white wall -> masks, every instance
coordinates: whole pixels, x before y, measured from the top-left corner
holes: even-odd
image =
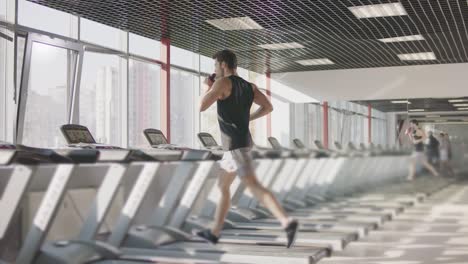
[[[461,64],[432,65],[376,68],[364,69],[298,72],[272,74],[273,79],[289,87],[293,87],[299,91],[312,97],[319,100],[354,100],[377,99],[415,98],[428,97],[455,97],[468,96],[468,91],[467,87],[468,79],[468,63]]]

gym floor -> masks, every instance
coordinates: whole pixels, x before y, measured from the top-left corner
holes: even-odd
[[[350,244],[343,252],[336,252],[332,258],[323,260],[319,263],[347,264],[351,263],[370,264],[468,264],[468,182],[464,182],[445,189],[427,198],[425,202],[405,211],[393,221],[387,223],[378,230],[373,231],[367,238]]]

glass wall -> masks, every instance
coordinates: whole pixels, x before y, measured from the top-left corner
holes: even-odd
[[[191,73],[173,68],[171,68],[170,85],[170,119],[171,139],[171,143],[190,147],[194,147],[196,144],[196,133],[198,133],[198,118],[199,114],[198,109],[198,103],[200,84],[199,76]]]
[[[24,0],[18,0],[18,23],[25,26],[60,35],[72,38],[77,38],[78,33],[77,26],[78,21],[77,17],[64,12],[63,12]]]
[[[6,140],[6,124],[5,122],[7,110],[7,69],[8,65],[7,54],[7,47],[8,41],[4,38],[0,38],[0,140]],[[0,8],[6,6],[6,2],[0,2]],[[0,29],[0,33],[7,34],[7,30]],[[0,15],[1,17],[1,12]]]
[[[81,82],[79,116],[80,124],[87,126],[93,134],[97,142],[107,144],[122,146],[122,126],[123,118],[122,114],[123,106],[123,88],[126,82],[123,78],[126,72],[124,59],[117,56],[89,52],[85,52]]]
[[[26,91],[27,97],[23,98],[25,106],[25,113],[22,144],[37,147],[54,147],[63,146],[65,142],[59,129],[61,125],[68,123],[68,119],[67,115],[68,111],[70,93],[68,67],[68,50],[39,43],[33,43],[32,49],[31,66],[29,80],[29,86]]]
[[[41,6],[25,0],[18,0],[19,24],[64,36],[75,38],[86,46],[79,98],[79,122],[89,127],[96,139],[102,143],[123,146],[146,147],[147,143],[141,132],[146,128],[161,128],[160,67],[158,62],[161,52],[161,42],[84,19],[79,19],[75,16]],[[171,96],[171,143],[198,147],[196,133],[200,131],[209,132],[220,142],[220,138],[215,105],[202,114],[198,112],[199,97],[204,91],[202,82],[205,76],[215,71],[213,59],[171,45]],[[317,100],[286,86],[275,80],[271,80],[272,103],[275,111],[271,114],[272,136],[277,137],[282,145],[289,147],[293,138],[300,138],[307,146],[312,146],[314,140],[323,140],[323,108]],[[353,142],[357,145],[368,141],[367,121],[367,107],[346,102],[331,102],[329,112],[329,143],[332,148],[334,140],[343,145]],[[30,102],[26,110],[35,111],[35,103],[48,102],[51,108],[63,115],[67,100],[60,99],[64,93],[68,93],[68,83],[61,71],[66,71],[70,61],[57,59],[54,63],[62,67],[57,71],[62,77],[49,78],[47,86],[41,85],[41,69],[32,74]],[[387,137],[385,116],[376,110],[372,120],[372,141],[376,143],[385,142]],[[267,117],[251,122],[251,131],[255,142],[260,145],[267,145]],[[238,74],[243,78],[255,84],[265,93],[267,76],[239,67]],[[0,103],[13,96],[6,92],[5,61],[6,55],[0,59]],[[13,0],[1,0],[0,19],[5,19],[5,9],[10,10]],[[17,68],[20,76],[23,51],[22,44],[18,42]],[[11,117],[0,121],[0,138],[5,138],[5,120],[15,120]],[[56,121],[52,126],[66,122],[66,116],[56,115]],[[54,146],[60,143],[61,135],[57,135],[52,141],[44,144]],[[5,51],[5,40],[0,38],[0,52]],[[6,107],[0,107],[0,117],[5,115]],[[49,99],[38,99],[41,95]],[[27,127],[32,129],[33,123]],[[28,122],[36,121],[31,118]]]
[[[128,120],[129,125],[128,129],[129,137],[129,145],[133,147],[138,147],[143,148],[149,146],[147,141],[143,134],[143,130],[149,128],[160,128],[160,119],[161,113],[160,109],[161,105],[160,98],[160,65],[134,60],[129,60],[129,104]]]
[[[221,144],[221,136],[220,129],[218,124],[217,115],[217,106],[215,102],[212,106],[200,114],[200,132],[206,132],[211,134],[215,139],[220,146]],[[207,86],[203,84],[205,77],[201,77],[200,80],[200,95],[206,94],[205,93]],[[201,146],[198,141],[198,138],[197,141],[196,146]]]

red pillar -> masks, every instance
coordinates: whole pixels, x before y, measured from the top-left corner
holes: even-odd
[[[161,75],[160,73],[161,79],[161,130],[166,136],[168,141],[170,142],[171,135],[170,126],[170,39],[166,38],[162,38],[161,41]]]
[[[368,104],[368,143],[371,143],[372,141],[372,135],[371,133],[372,129],[371,125],[372,127],[372,108],[370,104]]]
[[[326,149],[330,148],[329,147],[329,129],[328,120],[328,111],[329,109],[328,102],[324,101],[326,102],[323,102],[323,144]]]
[[[271,74],[272,73],[268,72],[266,74],[266,93],[267,97],[271,102]],[[272,135],[272,124],[271,113],[267,115],[267,137],[271,137]]]

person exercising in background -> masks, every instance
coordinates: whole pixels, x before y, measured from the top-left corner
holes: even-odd
[[[436,170],[426,159],[424,152],[424,142],[427,137],[423,130],[419,128],[419,122],[416,120],[410,120],[410,131],[409,129],[408,134],[413,144],[414,148],[413,153],[411,157],[412,158],[410,163],[409,174],[407,180],[412,181],[415,176],[416,166],[419,162],[435,176],[440,176]]]
[[[226,152],[220,162],[221,174],[218,180],[218,184],[221,194],[215,217],[215,223],[211,230],[199,231],[196,235],[213,244],[217,243],[230,206],[230,187],[237,174],[245,185],[264,206],[279,220],[287,235],[287,248],[291,247],[295,240],[298,228],[298,221],[288,217],[284,210],[271,192],[261,185],[257,179],[251,154],[251,149],[253,144],[249,128],[249,122],[269,114],[274,109],[265,95],[253,84],[248,82],[237,75],[237,59],[235,54],[228,50],[223,50],[216,53],[213,57],[215,61],[215,74],[206,79],[205,84],[209,86],[200,103],[200,112],[206,111],[213,103],[217,102],[218,121],[221,132],[221,139],[223,148]],[[259,108],[251,114],[250,110],[253,103],[257,104]]]
[[[450,151],[450,143],[448,135],[441,132],[440,135],[440,147],[439,145],[440,153],[440,171],[443,175],[448,176],[454,177],[456,175],[455,174],[452,167],[450,163],[449,155]]]

